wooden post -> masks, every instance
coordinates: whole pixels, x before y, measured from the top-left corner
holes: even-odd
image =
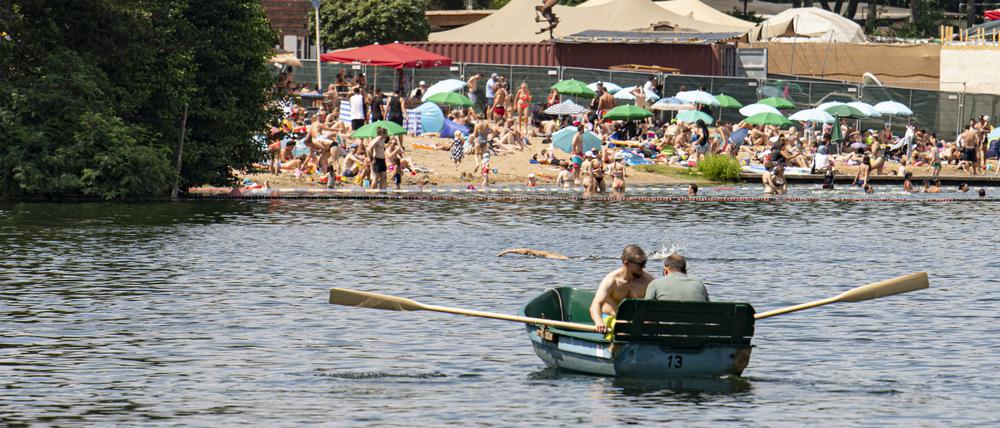
[[[183,146],[186,134],[186,122],[188,115],[188,104],[186,103],[184,107],[181,125],[181,129],[176,154],[176,173],[174,186],[171,195],[171,200],[177,200],[179,193],[179,183],[181,174],[182,162],[182,154]]]

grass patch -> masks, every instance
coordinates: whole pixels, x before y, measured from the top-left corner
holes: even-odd
[[[701,174],[690,168],[683,168],[659,164],[650,164],[646,165],[637,165],[631,168],[636,171],[650,173],[672,177],[689,178],[702,178]]]
[[[738,161],[731,157],[724,155],[708,155],[699,162],[697,169],[708,179],[714,181],[738,181],[740,177],[741,167]]]

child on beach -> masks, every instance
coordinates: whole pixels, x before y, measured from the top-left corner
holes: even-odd
[[[490,162],[490,155],[488,152],[483,154],[482,159],[481,169],[482,179],[482,186],[487,188],[489,184]]]
[[[465,142],[460,131],[455,131],[450,150],[450,156],[453,161],[455,165],[457,171],[464,157],[464,147]]]

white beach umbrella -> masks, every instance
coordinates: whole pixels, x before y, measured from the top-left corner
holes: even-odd
[[[893,116],[908,116],[913,114],[912,110],[908,107],[901,103],[893,101],[884,101],[875,105],[874,108],[881,113]]]
[[[881,117],[881,113],[871,105],[863,102],[858,101],[856,102],[850,102],[846,104],[861,111],[866,115],[870,117]]]
[[[836,119],[831,115],[823,110],[815,109],[807,109],[795,113],[788,117],[788,119],[797,121],[808,122],[833,123]]]
[[[544,113],[551,115],[556,115],[560,116],[565,115],[576,115],[588,111],[588,109],[575,103],[571,100],[567,100],[546,109]]]
[[[693,91],[677,92],[676,98],[695,104],[716,106],[719,104],[717,99],[709,93],[701,90],[697,90]]]
[[[426,101],[429,97],[438,93],[452,92],[457,91],[467,86],[467,82],[457,79],[447,79],[438,82],[428,88],[425,92],[422,98],[422,101]]]
[[[756,114],[763,113],[772,113],[777,114],[783,116],[779,110],[774,107],[763,104],[759,104],[755,103],[743,107],[739,109],[740,114],[747,117],[752,116]]]
[[[690,110],[695,108],[694,105],[678,98],[674,97],[667,97],[659,100],[649,108],[653,110],[668,111],[673,111]]]
[[[623,88],[614,94],[614,99],[622,100],[635,101],[635,96],[631,93],[637,86],[631,86],[629,87]],[[659,99],[659,96],[655,93],[649,90],[645,90],[646,102],[654,102]]]
[[[602,83],[605,89],[610,93],[615,94],[623,89],[618,85],[611,82],[603,82],[599,81],[597,82],[593,82],[587,85],[587,89],[588,88],[596,92],[598,83]]]
[[[824,111],[830,107],[841,105],[845,104],[845,103],[837,101],[829,101],[831,102],[826,102],[821,104],[815,108],[815,109]]]

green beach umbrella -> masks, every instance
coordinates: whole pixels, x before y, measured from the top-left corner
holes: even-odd
[[[788,109],[795,108],[795,104],[785,98],[779,97],[771,97],[759,101],[758,103],[774,107],[780,109]]]
[[[440,92],[427,98],[425,101],[432,102],[436,104],[455,107],[468,107],[473,105],[470,99],[464,95],[453,92]]]
[[[753,115],[744,119],[744,122],[755,125],[766,125],[785,126],[793,124],[782,115],[768,112],[764,112]]]
[[[560,81],[551,86],[551,89],[555,89],[560,94],[583,97],[594,97],[596,92],[587,87],[587,84],[581,81],[573,79],[569,79]]]
[[[632,104],[623,105],[613,108],[604,115],[604,119],[619,120],[633,120],[647,118],[653,115],[650,111]]]
[[[715,97],[719,103],[718,107],[725,108],[739,108],[744,107],[739,101],[732,97],[724,94],[715,95]]]
[[[703,112],[696,110],[686,110],[681,112],[676,115],[677,120],[682,122],[689,123],[695,123],[699,120],[701,120],[706,124],[710,125],[714,123],[714,119],[709,115]]]
[[[390,136],[406,134],[406,130],[397,123],[389,121],[377,121],[363,126],[359,129],[351,134],[351,138],[375,138],[377,135],[377,129],[380,128],[386,129]]]
[[[859,119],[865,119],[869,117],[863,112],[855,108],[845,104],[838,105],[833,105],[823,110],[835,117]]]

